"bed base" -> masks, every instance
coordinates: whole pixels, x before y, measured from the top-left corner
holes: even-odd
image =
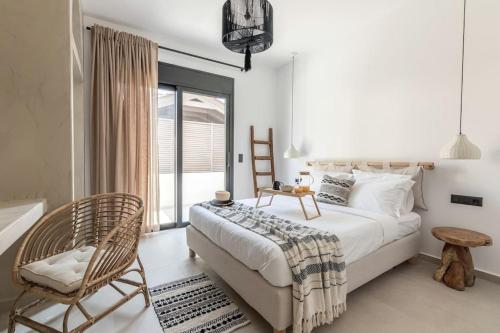
[[[285,332],[286,328],[292,325],[292,306],[291,287],[277,287],[272,285],[266,280],[257,271],[251,270],[224,250],[214,243],[198,230],[192,226],[187,226],[186,231],[190,257],[196,253],[230,286],[273,327],[275,333]],[[388,244],[374,252],[347,266],[348,292],[352,291],[398,265],[417,256],[419,252],[421,232],[417,231],[401,239]]]

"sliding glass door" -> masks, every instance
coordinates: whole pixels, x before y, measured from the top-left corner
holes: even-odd
[[[183,153],[182,186],[182,220],[187,221],[189,214],[189,208],[194,204],[213,199],[215,190],[226,190],[226,98],[212,95],[183,91],[182,100],[182,130],[183,142],[182,149]]]
[[[232,192],[232,180],[233,176],[232,163],[233,131],[232,112],[232,93],[228,93],[215,84],[208,87],[202,85],[203,90],[196,87],[200,80],[194,80],[190,85],[186,86],[188,78],[184,77],[183,85],[175,85],[175,80],[170,80],[169,84],[164,84],[166,80],[162,80],[162,71],[160,66],[160,79],[158,99],[159,111],[158,121],[160,186],[160,221],[163,228],[185,226],[189,221],[189,209],[193,204],[214,199],[214,191],[226,189]],[[179,72],[188,76],[194,74],[188,69],[184,69],[188,72]],[[175,71],[179,71],[179,67],[174,66]],[[199,72],[205,76],[210,73]],[[167,76],[172,79],[175,75]]]

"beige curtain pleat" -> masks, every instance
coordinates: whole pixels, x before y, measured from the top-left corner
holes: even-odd
[[[158,45],[153,42],[141,37],[95,25],[92,30],[92,111],[92,193],[122,192],[134,194],[142,197],[145,203],[145,220],[143,224],[143,233],[159,231],[158,209],[159,199],[158,187],[157,98]]]

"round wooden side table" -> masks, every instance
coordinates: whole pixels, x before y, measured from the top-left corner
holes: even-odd
[[[489,246],[493,245],[491,237],[485,234],[466,229],[451,227],[436,227],[431,230],[434,237],[445,242],[442,253],[441,263],[434,275],[435,281],[443,282],[449,287],[463,291],[467,287],[473,286],[475,281],[475,276],[473,262],[469,247]]]

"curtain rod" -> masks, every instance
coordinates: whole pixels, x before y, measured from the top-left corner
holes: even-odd
[[[231,67],[236,68],[243,72],[244,68],[239,66],[224,62],[214,59],[197,55],[179,50],[174,49],[158,45],[158,48],[161,49],[172,52],[177,53],[196,58],[212,62]],[[88,30],[92,30],[92,26],[87,26],[86,29]]]

